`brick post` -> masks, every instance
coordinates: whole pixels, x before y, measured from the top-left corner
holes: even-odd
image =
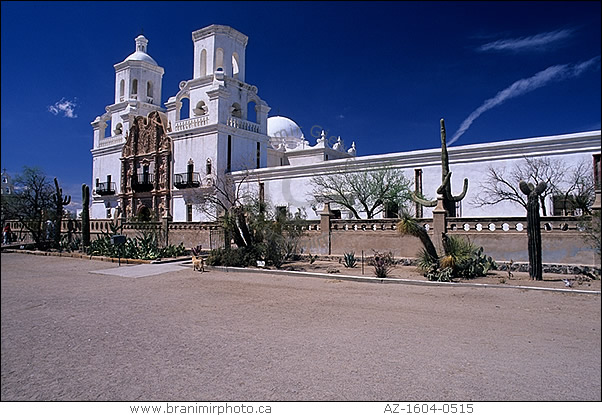
[[[444,250],[442,240],[442,234],[446,233],[446,219],[447,213],[444,207],[443,202],[443,198],[440,194],[437,199],[437,204],[433,212],[433,243],[439,255],[444,255]]]
[[[330,209],[330,203],[326,202],[323,209],[320,213],[321,220],[320,222],[321,236],[326,237],[327,243],[326,255],[331,255],[331,220],[334,216],[333,212]]]

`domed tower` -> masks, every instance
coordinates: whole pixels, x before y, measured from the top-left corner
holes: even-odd
[[[136,47],[135,52],[131,54],[122,62],[114,65],[116,73],[115,94],[115,104],[129,100],[141,101],[151,104],[159,104],[161,100],[162,77],[164,73],[164,69],[157,65],[156,61],[147,53],[148,40],[143,35],[139,35],[135,40]]]
[[[118,202],[118,196],[121,185],[121,164],[120,159],[123,146],[126,141],[126,135],[137,116],[148,116],[152,111],[165,112],[161,107],[162,78],[165,70],[147,53],[148,41],[142,34],[135,38],[135,50],[121,62],[114,65],[115,73],[114,102],[106,107],[106,112],[98,117],[91,123],[94,133],[94,142],[92,151],[93,159],[93,198],[91,208],[91,218],[107,218],[113,215]]]

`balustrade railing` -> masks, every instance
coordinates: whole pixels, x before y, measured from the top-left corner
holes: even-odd
[[[249,131],[253,132],[260,133],[260,125],[256,123],[238,118],[234,117],[229,117],[227,121],[228,126]]]
[[[197,117],[181,120],[176,122],[174,126],[174,131],[177,132],[184,131],[204,126],[209,124],[209,116],[203,116],[201,117]]]

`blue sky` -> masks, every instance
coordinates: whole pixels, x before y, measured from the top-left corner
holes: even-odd
[[[600,72],[601,2],[100,2],[1,2],[1,165],[11,174],[19,173],[24,165],[41,167],[50,178],[57,176],[65,191],[73,195],[75,207],[81,198],[80,184],[92,182],[92,122],[114,98],[114,65],[134,51],[134,38],[142,31],[149,41],[148,52],[164,69],[162,103],[178,91],[178,82],[192,78],[192,32],[211,24],[229,25],[249,36],[246,57],[246,81],[258,87],[260,97],[272,107],[270,114],[294,118],[312,144],[315,125],[344,140],[347,146],[355,140],[359,156],[439,147],[439,119],[445,117],[449,142],[460,145],[595,130],[600,129],[601,97]]]

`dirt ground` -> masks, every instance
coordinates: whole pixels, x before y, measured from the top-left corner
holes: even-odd
[[[601,291],[601,279],[593,279],[583,275],[575,275],[548,273],[544,273],[542,282],[531,280],[528,273],[513,271],[511,275],[506,271],[499,271],[495,270],[489,272],[487,276],[471,279],[458,279],[453,282],[462,283],[492,284],[496,285],[503,284],[517,286],[527,286],[547,288]],[[360,276],[374,276],[374,268],[365,262],[362,275],[362,267],[359,260],[355,268],[347,268],[341,263],[335,260],[317,260],[312,264],[307,260],[302,261],[291,261],[283,265],[282,269],[289,270],[326,273],[330,270],[338,270],[337,274]],[[397,278],[426,281],[427,280],[415,266],[406,266],[398,265],[391,269],[390,278]],[[564,280],[569,280],[571,287],[567,287]]]
[[[129,278],[90,271],[114,272],[118,264],[81,259],[2,253],[1,258],[1,401],[300,401],[468,401],[600,401],[601,379],[600,295],[513,289],[493,289],[465,286],[421,286],[397,284],[370,284],[332,279],[302,278],[284,275],[212,271],[199,273],[186,266],[156,275]]]

